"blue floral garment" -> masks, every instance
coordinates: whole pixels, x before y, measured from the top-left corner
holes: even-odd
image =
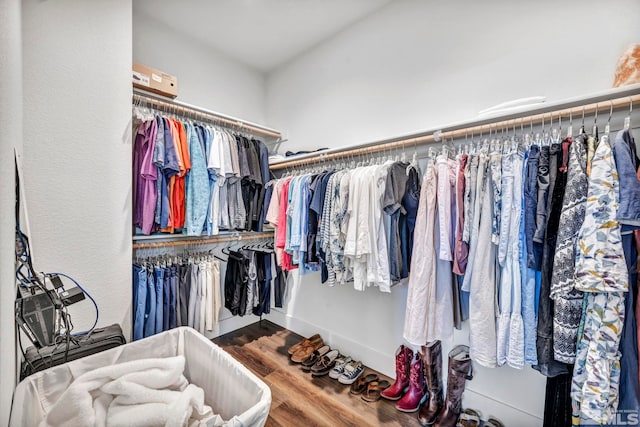
[[[575,289],[586,293],[585,299],[584,322],[577,348],[576,362],[572,381],[571,394],[573,406],[573,425],[579,425],[581,421],[590,420],[600,423],[611,423],[614,419],[618,401],[618,387],[620,376],[620,354],[618,350],[624,319],[624,293],[628,288],[628,274],[622,246],[620,225],[616,218],[619,205],[619,181],[617,171],[608,137],[604,136],[595,151],[591,165],[584,222],[580,231],[577,248]]]

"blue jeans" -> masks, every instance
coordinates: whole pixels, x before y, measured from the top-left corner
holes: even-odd
[[[172,277],[170,283],[169,309],[169,316],[163,316],[163,323],[164,321],[164,317],[168,317],[168,328],[171,329],[177,327],[176,308],[177,295],[178,287],[178,279],[175,267],[172,267]]]
[[[145,269],[135,265],[133,267],[133,299],[134,303],[133,340],[137,340],[144,337],[144,329],[145,311],[147,295],[147,277]]]
[[[638,382],[638,361],[637,328],[634,307],[634,302],[637,292],[636,251],[633,240],[633,233],[629,233],[622,236],[622,241],[625,258],[629,273],[629,290],[625,296],[625,316],[623,330],[620,343],[621,361],[621,374],[619,388],[619,410],[637,410],[640,406],[640,390]]]
[[[536,145],[532,145],[529,150],[527,160],[525,164],[524,181],[524,190],[523,190],[525,218],[524,217],[525,229],[526,251],[527,255],[526,260],[528,268],[540,270],[542,255],[540,245],[535,245],[533,239],[536,228],[536,220],[538,185],[537,177],[538,173],[538,164],[540,153],[540,148]]]
[[[156,332],[156,292],[154,276],[152,268],[148,271],[144,271],[147,275],[147,293],[145,313],[144,332],[144,336],[147,337],[154,335]]]
[[[164,301],[163,295],[164,279],[164,269],[157,267],[154,269],[155,277],[156,303],[156,307],[155,320],[156,318],[155,329],[156,333],[161,333],[164,329],[163,325]]]

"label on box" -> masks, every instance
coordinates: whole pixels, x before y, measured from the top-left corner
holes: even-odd
[[[149,76],[139,72],[133,70],[132,75],[133,82],[144,86],[150,86],[150,83]]]
[[[153,80],[159,83],[163,82],[162,81],[162,78],[158,74],[152,73],[151,76]]]

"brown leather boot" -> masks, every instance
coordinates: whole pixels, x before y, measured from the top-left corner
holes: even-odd
[[[423,347],[423,354],[425,377],[429,394],[428,398],[421,407],[419,412],[418,419],[423,426],[429,426],[433,424],[443,405],[443,394],[442,365],[442,351],[440,340],[429,343]]]
[[[465,345],[459,345],[450,351],[449,358],[447,388],[447,395],[443,410],[439,413],[435,422],[435,427],[455,427],[458,418],[462,409],[462,397],[465,387],[465,383],[467,379],[471,380],[473,378],[472,371],[472,364],[469,355],[469,347]]]
[[[396,404],[396,409],[403,412],[416,412],[425,399],[427,391],[424,376],[423,360],[420,352],[416,352],[411,363],[409,378],[409,389]]]
[[[389,400],[398,400],[402,397],[409,385],[409,369],[413,353],[411,349],[402,345],[397,350],[395,359],[396,365],[396,380],[390,387],[384,390],[381,394],[382,397]]]

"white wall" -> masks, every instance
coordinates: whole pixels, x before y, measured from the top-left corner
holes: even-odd
[[[640,2],[625,0],[605,4],[596,0],[516,2],[506,0],[474,1],[449,1],[397,0],[298,58],[270,73],[267,79],[267,122],[282,131],[290,140],[281,147],[282,151],[347,145],[390,137],[474,117],[478,111],[501,102],[527,96],[542,95],[553,101],[611,88],[617,59],[629,43],[640,41],[640,29],[636,22],[640,12]]]
[[[131,291],[131,106],[131,0],[98,0],[94,1],[70,0],[47,1],[25,0],[23,5],[24,99],[24,152],[25,182],[32,243],[36,269],[47,272],[64,272],[79,280],[97,301],[100,309],[100,326],[119,322],[128,338],[130,329]],[[94,318],[94,307],[88,300],[69,307],[77,332],[90,328]]]
[[[341,146],[381,139],[474,117],[479,110],[507,100],[542,94],[550,101],[601,91],[611,86],[617,58],[629,43],[640,41],[640,29],[636,24],[640,3],[630,0],[604,4],[596,1],[536,2],[510,2],[502,0],[448,2],[397,0],[302,56],[270,73],[267,79],[267,121],[290,138],[281,151]],[[320,284],[319,274],[303,277],[304,284],[293,274],[289,305],[280,313],[273,313],[269,318],[307,336],[320,331],[329,343],[364,360],[366,364],[394,376],[393,353],[401,341],[407,289],[404,285],[394,288],[391,295],[382,295],[372,288],[361,294],[349,287],[328,288]],[[490,370],[476,367],[477,376],[469,382],[464,404],[500,418],[508,425],[529,426],[542,424],[545,378],[528,367],[523,371],[504,368]],[[455,335],[454,343],[468,343],[468,328]]]
[[[265,123],[265,86],[263,74],[248,66],[235,61],[227,56],[206,46],[202,43],[170,29],[136,9],[134,1],[133,14],[133,62],[141,63],[174,75],[178,77],[178,100],[248,121],[259,123]],[[212,19],[212,25],[219,18]]]
[[[0,50],[2,57],[0,64],[0,138],[0,289],[0,350],[0,425],[7,425],[16,375],[15,331],[14,314],[15,286],[14,266],[15,234],[15,216],[14,212],[15,200],[14,175],[14,146],[20,153],[22,149],[22,102],[21,39],[20,0],[0,0]]]

